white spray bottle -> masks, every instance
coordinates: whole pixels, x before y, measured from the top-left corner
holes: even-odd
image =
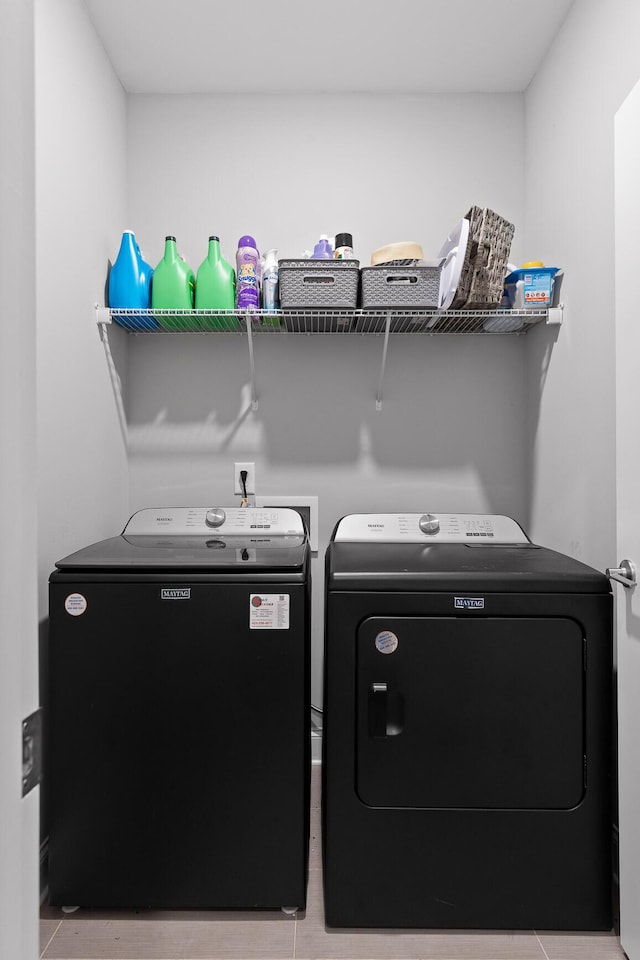
[[[263,309],[267,311],[274,311],[278,310],[280,306],[279,295],[278,268],[277,249],[273,248],[267,251],[264,257],[262,277],[262,287]]]

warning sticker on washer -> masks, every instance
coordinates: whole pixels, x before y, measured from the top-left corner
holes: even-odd
[[[288,630],[290,618],[290,596],[281,594],[250,594],[250,608],[249,623],[250,629],[277,630]]]
[[[375,639],[375,646],[380,653],[387,654],[391,654],[396,651],[399,642],[397,637],[392,631],[383,631],[378,633]]]
[[[65,610],[72,616],[79,616],[85,613],[87,606],[87,600],[81,593],[72,593],[65,598]]]

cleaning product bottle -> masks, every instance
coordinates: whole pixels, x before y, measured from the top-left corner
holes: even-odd
[[[156,266],[152,288],[152,306],[153,310],[170,309],[192,310],[194,305],[195,277],[192,269],[178,253],[175,236],[166,236],[165,241],[165,250],[163,259]],[[157,318],[161,326],[171,330],[184,329],[186,317],[178,315],[165,315]]]
[[[354,259],[353,242],[353,236],[349,233],[338,233],[335,238],[335,242],[334,259]]]
[[[262,276],[263,309],[267,311],[274,311],[278,310],[280,305],[279,300],[278,267],[277,250],[272,248],[265,253]]]
[[[236,302],[238,309],[260,309],[260,258],[255,239],[247,234],[240,238],[236,255],[237,273]]]
[[[122,236],[119,252],[109,274],[108,305],[111,309],[149,309],[151,305],[151,287],[153,270],[149,264],[144,261],[133,231],[125,230]],[[132,329],[157,329],[158,325],[153,316],[135,315],[122,315],[114,314],[113,318],[122,326]]]
[[[234,268],[222,257],[219,238],[215,236],[209,236],[208,256],[203,261],[197,271],[195,294],[195,307],[199,310],[233,310],[235,306],[235,293],[236,285]],[[236,328],[240,325],[235,317],[203,317],[199,319],[201,325],[211,329],[227,329]]]
[[[333,259],[333,249],[327,235],[321,235],[318,242],[315,246],[312,256],[312,259]]]

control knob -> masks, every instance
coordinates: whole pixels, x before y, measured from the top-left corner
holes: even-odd
[[[205,523],[210,527],[220,527],[224,522],[226,518],[225,510],[221,508],[213,508],[206,511]]]
[[[419,522],[419,527],[422,532],[429,535],[435,535],[440,529],[440,524],[438,518],[434,515],[429,513],[421,516]]]

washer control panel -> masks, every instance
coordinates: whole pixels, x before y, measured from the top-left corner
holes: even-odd
[[[335,541],[357,542],[460,543],[491,543],[510,544],[530,542],[518,524],[511,518],[499,515],[465,514],[356,514],[347,516],[340,521],[334,537]]]
[[[213,530],[219,535],[241,536],[266,535],[270,537],[285,536],[304,536],[303,520],[297,511],[286,508],[193,507],[189,508],[149,508],[138,511],[130,519],[122,533],[131,536],[161,535],[166,536],[206,535],[210,536]]]

